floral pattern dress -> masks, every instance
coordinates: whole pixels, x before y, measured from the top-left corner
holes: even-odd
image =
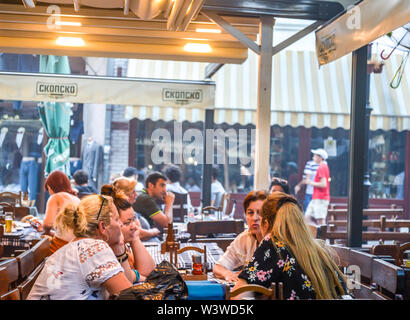
[[[303,299],[316,299],[316,293],[309,279],[297,262],[292,253],[283,242],[281,242],[276,239],[272,242],[270,235],[267,235],[256,250],[252,259],[244,268],[239,277],[251,284],[255,284],[264,286],[268,288],[272,282],[283,282],[283,289],[284,299],[290,300]]]

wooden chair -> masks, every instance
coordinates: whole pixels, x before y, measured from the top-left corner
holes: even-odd
[[[188,194],[184,194],[178,193],[173,192],[175,196],[175,197],[173,205],[173,222],[184,222],[184,216],[188,215],[188,211],[187,204]]]
[[[15,216],[15,208],[12,204],[5,202],[0,202],[0,207],[4,208],[3,209],[4,214],[6,212],[11,212],[13,216],[13,220]],[[5,224],[4,223],[2,220],[0,223],[1,223]]]
[[[372,266],[372,281],[376,287],[377,293],[380,297],[388,299],[403,299],[406,289],[406,281],[404,269],[387,262],[380,259],[374,259]]]
[[[13,289],[0,296],[0,300],[21,300],[20,297],[20,293],[18,289]]]
[[[35,269],[34,264],[34,255],[32,249],[28,249],[16,257],[17,263],[18,261],[19,273],[19,281],[22,281],[27,278],[30,273]]]
[[[229,204],[230,200],[230,194],[226,193],[225,193],[219,195],[221,196],[221,200],[216,199],[215,202],[214,206],[207,206],[202,208],[202,214],[208,215],[211,213],[216,212],[217,216],[221,217],[217,220],[221,220],[223,216],[228,215]]]
[[[45,262],[44,260],[28,277],[25,281],[18,285],[18,288],[20,295],[21,300],[26,300],[34,284],[42,270],[44,266]]]
[[[50,241],[48,237],[44,237],[46,238],[43,238],[34,245],[31,249],[33,253],[34,268],[36,268],[44,259],[50,255]]]
[[[259,285],[246,285],[239,288],[235,290],[228,292],[227,297],[228,300],[241,294],[245,292],[255,292],[259,293],[263,296],[269,300],[283,300],[283,283],[281,282],[280,281],[277,288],[276,283],[272,283],[269,289],[263,286]]]
[[[187,226],[187,232],[190,233],[192,242],[196,242],[197,236],[202,235],[219,234],[217,233],[224,234],[234,234],[238,235],[240,233],[244,231],[244,221],[236,219],[236,220],[209,221],[201,221],[189,222]]]
[[[2,257],[4,250],[3,244],[2,246],[0,243],[0,259]]]
[[[2,276],[7,283],[8,290],[16,288],[17,282],[19,278],[19,270],[18,263],[16,258],[11,258],[6,260],[0,261],[0,269],[5,269],[5,271]]]
[[[0,202],[4,202],[8,203],[13,206],[22,206],[22,193],[21,191],[18,193],[8,192],[4,192],[0,193]]]

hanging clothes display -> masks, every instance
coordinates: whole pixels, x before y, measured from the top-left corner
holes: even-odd
[[[44,129],[40,128],[37,134],[33,134],[29,139],[29,146],[27,156],[23,156],[20,168],[20,183],[22,193],[29,192],[29,199],[32,201],[36,199],[40,180],[41,160],[41,153],[44,135]]]
[[[101,145],[100,145],[91,138],[88,138],[87,142],[83,146],[82,151],[81,158],[83,169],[87,172],[89,177],[88,182],[89,185],[97,189],[99,175],[102,168],[103,160],[103,149]]]

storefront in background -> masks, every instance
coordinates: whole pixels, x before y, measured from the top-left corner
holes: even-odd
[[[305,163],[312,158],[311,149],[324,147],[329,153],[328,161],[331,177],[331,196],[334,201],[347,203],[350,126],[351,80],[351,56],[349,55],[318,69],[315,53],[307,51],[283,51],[273,57],[270,153],[270,175],[288,179],[293,193],[293,186],[300,181]],[[401,55],[393,55],[385,64],[384,71],[380,74],[370,74],[370,105],[371,109],[369,143],[370,206],[389,206],[393,204],[408,208],[410,199],[405,181],[409,181],[410,167],[410,144],[409,140],[410,116],[410,106],[404,102],[410,100],[410,82],[404,75],[400,87],[395,90],[390,88],[389,84],[401,59]],[[211,78],[216,84],[216,91],[214,115],[215,128],[255,129],[256,117],[257,68],[257,56],[250,51],[248,60],[241,65],[225,65]],[[175,108],[167,108],[140,106],[126,106],[126,117],[130,120],[130,146],[137,144],[132,136],[134,129],[140,138],[138,143],[141,147],[150,141],[150,128],[165,126],[173,129],[172,121],[182,122],[184,127],[195,126],[202,129],[205,117],[203,110],[195,110],[176,105]],[[168,62],[151,62],[147,60],[133,60],[129,66],[128,75],[144,77],[151,73],[153,77],[195,79],[203,70],[204,64]],[[228,191],[235,193],[244,193],[252,188],[252,172],[248,172],[238,164],[220,164],[220,179]],[[139,163],[132,147],[129,154],[130,164],[144,167],[151,165],[146,153],[138,153]],[[184,163],[184,180],[193,176],[200,187],[200,166]],[[252,143],[248,141],[247,152],[251,155]],[[303,198],[303,194],[297,196]]]

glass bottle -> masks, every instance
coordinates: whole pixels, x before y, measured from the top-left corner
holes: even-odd
[[[197,275],[201,275],[202,273],[202,260],[200,255],[193,255],[192,257],[193,265],[192,274]]]

